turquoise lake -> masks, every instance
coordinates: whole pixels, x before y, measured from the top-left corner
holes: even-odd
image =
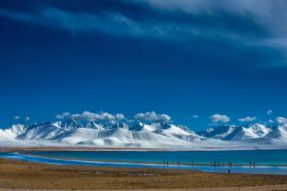
[[[78,152],[72,151],[62,151],[30,152],[29,154],[47,157],[67,159],[102,161],[127,162],[156,163],[164,163],[168,162],[171,163],[190,164],[194,163],[199,164],[210,164],[215,162],[218,163],[232,163],[240,165],[249,165],[250,161],[253,165],[254,161],[258,165],[287,165],[287,150],[254,150],[250,151],[98,151],[94,152],[86,151],[88,152],[82,151]]]
[[[282,174],[287,175],[287,150],[256,150],[252,151],[58,151],[24,152],[0,152],[0,158],[4,158],[18,160],[50,164],[59,165],[74,165],[93,166],[116,167],[143,168],[159,168],[182,169],[188,169],[199,170],[207,172],[216,172],[225,173],[231,170],[232,173],[268,174]]]

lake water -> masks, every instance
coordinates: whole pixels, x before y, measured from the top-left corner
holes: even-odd
[[[95,166],[118,167],[143,168],[149,167],[156,168],[188,169],[201,170],[207,172],[228,172],[229,168],[232,173],[272,174],[287,174],[287,150],[256,150],[254,151],[93,151],[54,151],[36,152],[14,153],[0,153],[0,158],[9,158],[19,160],[59,165],[74,165]]]

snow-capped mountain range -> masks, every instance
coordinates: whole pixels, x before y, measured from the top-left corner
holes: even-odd
[[[130,124],[120,123],[109,125],[90,123],[84,125],[81,123],[75,123],[75,121],[58,121],[51,123],[41,123],[25,127],[24,125],[13,125],[11,128],[0,130],[0,140],[21,141],[26,143],[30,142],[38,143],[36,142],[69,145],[78,145],[106,147],[127,147],[164,148],[172,146],[177,147],[186,146],[195,141],[199,141],[204,138],[182,126],[178,126],[171,124],[166,124],[156,123],[152,124],[136,123]]]
[[[233,126],[235,125],[216,127],[218,128],[210,128],[204,131],[197,132],[198,135],[208,138],[212,138],[221,140],[230,141],[247,142],[268,143],[272,144],[281,142],[282,143],[286,143],[286,147],[287,145],[287,124],[267,125],[262,124],[258,123],[253,123],[255,124],[250,124],[242,126]]]
[[[163,115],[153,115],[151,119],[149,115],[144,114],[136,116],[134,120],[128,120],[119,115],[112,116],[106,115],[74,115],[66,114],[58,117],[59,119],[54,122],[39,123],[32,125],[24,125],[18,124],[6,129],[0,129],[0,147],[19,146],[87,146],[112,148],[154,148],[177,149],[234,149],[275,148],[287,148],[287,124],[268,125],[257,123],[240,126],[222,126],[201,131],[196,133],[184,126],[173,124],[167,116]]]

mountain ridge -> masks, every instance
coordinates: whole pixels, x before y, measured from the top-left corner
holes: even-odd
[[[47,145],[53,144],[58,146],[62,145],[66,145],[70,146],[74,145],[101,147],[124,147],[147,148],[202,148],[228,148],[233,147],[238,149],[248,147],[252,147],[256,148],[263,145],[270,147],[287,147],[287,124],[279,124],[271,126],[260,123],[253,123],[239,126],[231,125],[225,125],[220,127],[210,128],[203,131],[195,132],[185,126],[173,124],[169,121],[147,121],[129,120],[101,121],[65,118],[57,121],[40,123],[26,126],[20,124],[14,125],[10,128],[4,129],[0,129],[0,143],[3,142],[9,146],[9,141],[15,143],[21,143]]]

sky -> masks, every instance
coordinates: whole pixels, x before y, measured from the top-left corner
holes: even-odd
[[[209,0],[81,0],[0,0],[0,127],[6,127],[17,122],[32,123],[42,121],[54,120],[57,115],[66,112],[74,113],[91,112],[108,112],[113,114],[120,113],[130,117],[147,112],[170,116],[172,122],[185,125],[194,130],[201,130],[215,123],[239,124],[249,121],[262,121],[274,118],[287,116],[287,1],[281,0],[221,0],[215,1]]]

